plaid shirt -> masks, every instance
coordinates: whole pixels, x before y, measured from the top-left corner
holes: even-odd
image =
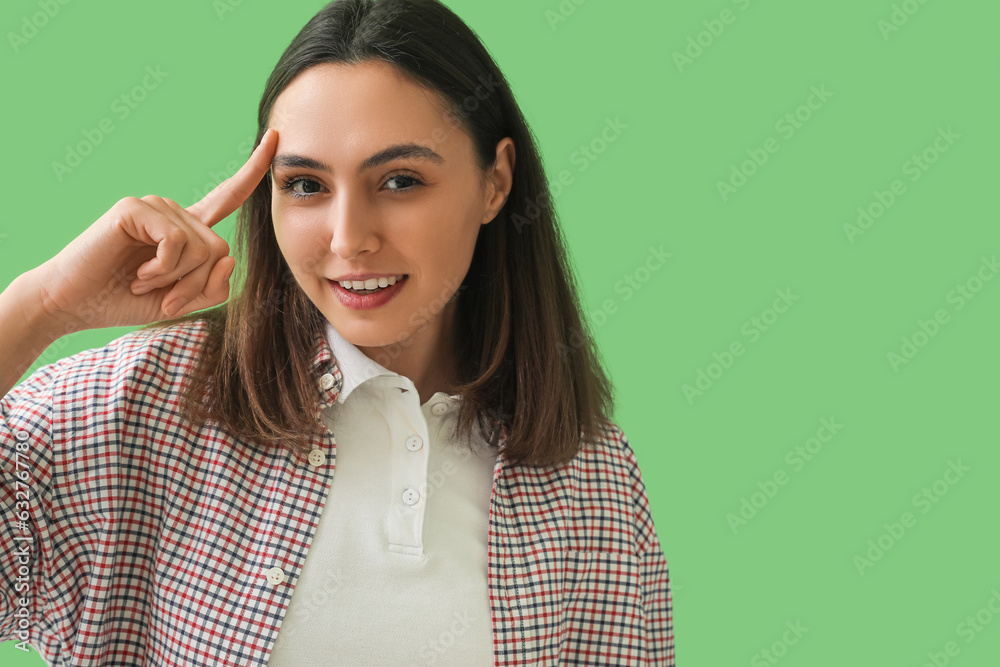
[[[329,429],[313,438],[314,456],[302,457],[283,450],[259,451],[210,423],[198,427],[180,418],[178,401],[183,379],[196,360],[205,331],[202,321],[128,333],[103,347],[86,350],[39,368],[0,401],[0,510],[0,640],[34,646],[51,665],[265,666],[316,528],[335,470],[336,441]],[[506,465],[501,455],[494,466],[488,537],[488,582],[496,666],[557,665],[675,665],[671,591],[667,564],[653,524],[644,484],[629,442],[618,426],[607,424],[599,451],[584,450],[568,464],[541,468]],[[334,403],[343,378],[324,336],[317,336],[312,363],[322,408]]]

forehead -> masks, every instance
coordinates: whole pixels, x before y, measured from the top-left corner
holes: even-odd
[[[268,125],[278,130],[281,149],[294,147],[303,151],[349,151],[355,147],[360,151],[367,151],[375,145],[409,142],[425,143],[443,154],[450,142],[457,147],[464,135],[446,114],[444,101],[436,94],[408,80],[391,65],[380,61],[371,61],[355,65],[325,63],[311,67],[298,75],[276,99]]]

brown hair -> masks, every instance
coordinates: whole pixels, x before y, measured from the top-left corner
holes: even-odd
[[[501,452],[508,463],[541,466],[569,462],[583,444],[594,445],[613,409],[613,390],[582,312],[542,162],[532,134],[502,73],[474,32],[446,6],[435,0],[334,0],[318,12],[291,42],[269,77],[259,107],[256,144],[260,143],[277,97],[298,74],[319,63],[358,64],[375,58],[389,63],[410,80],[436,93],[448,106],[447,117],[473,140],[478,167],[485,172],[495,163],[495,145],[504,137],[512,137],[517,154],[511,192],[495,220],[480,229],[469,271],[455,294],[460,405],[457,428],[467,438],[478,424],[480,436],[495,447],[502,428],[506,436]],[[323,431],[314,416],[318,408],[317,380],[310,375],[314,337],[324,333],[327,320],[299,287],[277,245],[271,218],[271,178],[269,173],[244,203],[237,217],[235,295],[219,306],[146,326],[153,329],[184,321],[205,320],[208,334],[197,365],[189,376],[182,401],[185,416],[196,424],[213,419],[236,438],[306,451],[314,433]]]

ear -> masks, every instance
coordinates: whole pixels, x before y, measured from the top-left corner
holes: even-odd
[[[491,169],[487,175],[488,184],[486,207],[481,224],[487,224],[494,219],[506,201],[512,188],[514,167],[516,158],[513,140],[509,137],[505,137],[497,144],[495,165]]]

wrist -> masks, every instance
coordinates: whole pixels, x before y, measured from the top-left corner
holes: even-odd
[[[66,314],[56,312],[44,287],[44,264],[19,276],[11,283],[11,287],[17,290],[23,319],[38,338],[38,343],[48,345],[62,337],[80,329],[72,323],[72,318]]]
[[[64,325],[53,319],[45,308],[45,296],[44,283],[37,282],[40,273],[32,270],[15,278],[0,294],[0,370],[0,392],[5,396],[42,353],[61,336],[68,332]]]

